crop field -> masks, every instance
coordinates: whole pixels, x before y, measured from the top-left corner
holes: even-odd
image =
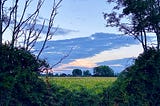
[[[93,91],[95,93],[100,93],[115,81],[117,79],[114,77],[49,77],[49,80],[50,84],[56,84],[56,85],[64,87],[72,91],[75,90],[80,90],[84,88],[85,88],[90,91]]]

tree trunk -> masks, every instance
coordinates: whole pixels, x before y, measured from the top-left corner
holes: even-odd
[[[158,22],[154,27],[155,32],[157,37],[157,49],[159,52],[160,48],[160,28],[158,24]]]
[[[0,47],[2,44],[2,0],[0,0]]]
[[[157,49],[159,52],[160,48],[160,34],[157,34]]]

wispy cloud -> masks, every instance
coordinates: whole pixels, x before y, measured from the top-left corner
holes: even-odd
[[[77,30],[67,29],[62,28],[58,27],[53,27],[52,26],[51,31],[50,33],[56,35],[66,35],[73,32],[79,32]],[[43,26],[43,28],[42,33],[45,34],[46,34],[48,30],[48,26],[46,25],[44,25],[44,26],[41,24],[36,24],[35,26],[35,30],[40,30],[42,27]],[[29,24],[28,27],[30,27]],[[32,25],[31,26],[32,28]]]

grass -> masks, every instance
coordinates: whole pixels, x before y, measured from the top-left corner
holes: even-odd
[[[86,88],[88,90],[92,91],[96,93],[100,93],[104,90],[102,89],[105,89],[115,81],[117,79],[114,77],[49,77],[49,82],[52,84],[56,84],[56,85],[64,87],[72,91],[75,90],[81,90],[82,88]]]

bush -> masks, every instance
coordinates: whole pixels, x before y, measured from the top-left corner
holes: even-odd
[[[160,105],[160,81],[160,52],[152,48],[145,52],[138,57],[135,61],[135,64],[129,67],[123,71],[115,83],[107,89],[104,93],[104,100],[105,104],[110,105],[117,104],[120,106],[129,106],[127,105],[136,106],[155,106]]]
[[[88,89],[84,87],[80,87],[79,89],[70,90],[66,88],[61,86],[57,86],[57,85],[52,83],[50,91],[50,94],[52,94],[52,98],[54,99],[48,101],[48,103],[53,102],[53,103],[51,104],[54,106],[103,106],[101,101],[101,97],[102,95],[95,94],[95,93],[90,90],[88,90]],[[54,102],[52,101],[56,101]]]
[[[0,91],[0,105],[6,106],[11,105],[9,106],[21,105],[25,106],[32,105],[40,105],[45,104],[45,100],[47,97],[43,95],[48,93],[46,88],[47,88],[45,84],[42,80],[38,78],[38,68],[43,65],[48,65],[44,62],[46,61],[37,60],[36,57],[29,52],[24,50],[23,48],[10,48],[9,46],[5,45],[4,45],[0,47]]]

